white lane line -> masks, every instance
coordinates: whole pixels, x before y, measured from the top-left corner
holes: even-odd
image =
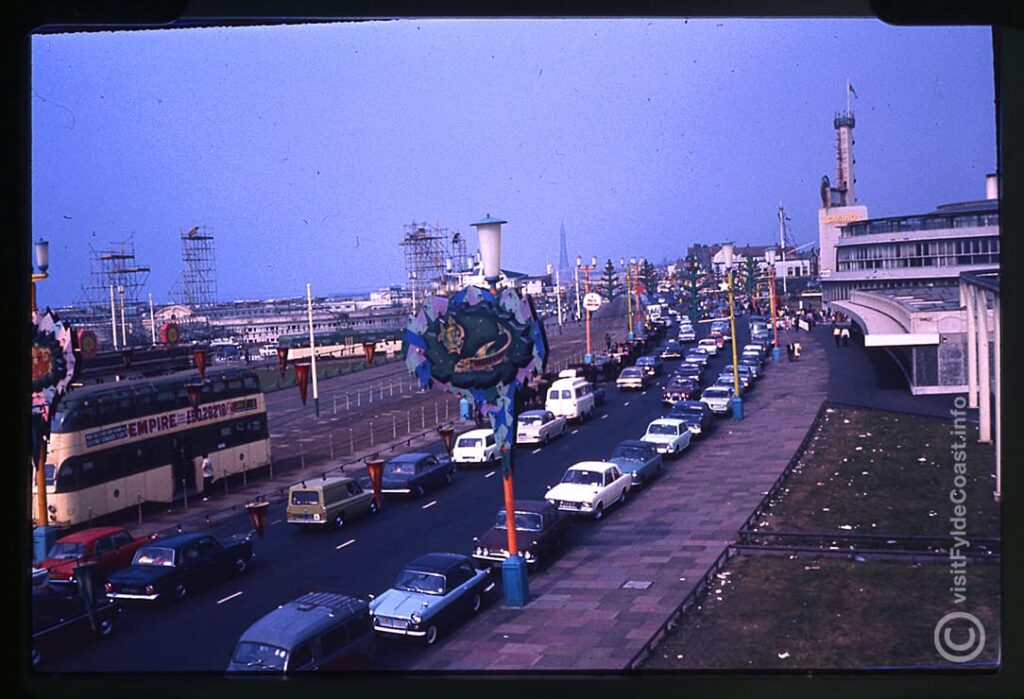
[[[569,433],[572,435],[573,435],[577,434],[579,430],[578,429],[574,429]]]
[[[280,519],[276,519],[278,520],[275,520],[270,523],[271,525],[275,525],[282,522],[284,520]]]
[[[539,448],[537,449],[536,449],[531,452],[532,454],[536,454],[540,453],[541,449]]]
[[[644,391],[640,394],[643,396],[645,396],[647,392],[648,391]]]
[[[483,477],[488,478],[492,476],[495,475],[496,471],[492,471],[488,473]]]
[[[629,405],[629,401],[627,401],[624,403],[624,407],[628,406]]]
[[[433,506],[437,504],[437,501],[432,501],[428,503],[424,505],[423,505],[421,509],[426,509]]]
[[[350,539],[350,540],[341,544],[337,546],[336,545],[336,550],[339,550],[352,544],[357,540],[353,539]]]
[[[216,603],[219,605],[239,596],[243,594],[242,590],[220,600]]]
[[[606,414],[602,416],[601,419],[608,419],[610,415]]]

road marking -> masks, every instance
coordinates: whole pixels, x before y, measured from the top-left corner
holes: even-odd
[[[354,539],[350,539],[350,540],[337,546],[336,545],[336,550],[339,550],[352,544],[357,540]]]
[[[424,505],[423,505],[421,509],[426,509],[433,506],[437,504],[437,501],[432,501],[428,503]]]
[[[629,401],[627,401],[624,403],[624,407],[628,406],[629,405]]]
[[[601,419],[608,419],[610,415],[606,414],[602,416]]]
[[[271,525],[275,525],[282,522],[284,520],[280,519],[276,519],[278,520],[275,520],[270,523]]]
[[[541,449],[539,448],[537,449],[536,449],[531,452],[532,454],[536,454],[540,453]]]
[[[645,396],[647,392],[648,391],[644,391],[640,394],[643,396]]]
[[[577,434],[579,430],[577,429],[573,429],[570,434],[573,435]]]
[[[243,594],[242,590],[220,600],[216,603],[219,605],[232,599],[242,595]]]
[[[496,471],[492,471],[488,473],[483,477],[488,478],[492,476],[495,475]]]

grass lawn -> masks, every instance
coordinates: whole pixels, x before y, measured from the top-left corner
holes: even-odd
[[[294,364],[288,363],[283,379],[277,365],[261,367],[255,370],[263,392],[267,392],[296,387]],[[317,380],[321,381],[325,379],[360,371],[366,368],[365,360],[361,358],[337,359],[317,358]],[[396,361],[397,358],[375,357],[373,364],[375,366]]]
[[[949,497],[954,485],[953,444],[961,441],[952,432],[952,421],[863,409],[830,408],[801,459],[788,478],[780,495],[755,528],[770,531],[801,531],[878,534],[939,535],[949,534],[954,506]],[[993,444],[977,444],[977,426],[968,424],[966,444],[966,530],[969,536],[996,536],[1000,535],[998,505],[994,502],[995,464]]]
[[[856,669],[902,666],[928,666],[961,667],[944,660],[935,649],[934,632],[939,619],[953,611],[970,612],[982,622],[985,632],[985,648],[971,663],[996,662],[999,657],[1000,631],[999,616],[1000,588],[998,563],[968,563],[966,601],[959,606],[952,601],[950,567],[943,561],[921,564],[899,561],[854,562],[838,558],[798,558],[740,555],[731,559],[719,575],[718,583],[698,608],[692,609],[658,646],[640,670],[747,669],[793,670]],[[952,634],[952,641],[962,643],[967,635]]]

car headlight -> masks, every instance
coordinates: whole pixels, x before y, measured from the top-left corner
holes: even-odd
[[[590,501],[586,501],[582,503],[582,507],[585,509],[592,509],[593,505]]]
[[[413,623],[418,625],[422,620],[422,617],[417,613],[413,613],[410,615],[410,619]]]
[[[528,561],[529,561],[535,558],[534,554],[530,551],[529,550],[524,553],[524,558]]]
[[[488,548],[484,547],[481,552],[483,556],[484,555],[489,555],[489,553],[490,553]]]
[[[635,470],[634,469],[631,473],[631,477],[633,478],[637,478],[638,476],[638,472]]]
[[[155,589],[153,585],[147,585],[145,588],[145,593],[148,595],[153,595],[155,591]]]
[[[475,554],[480,555],[482,554],[483,550],[481,547],[477,546],[476,548],[475,546],[474,552]]]

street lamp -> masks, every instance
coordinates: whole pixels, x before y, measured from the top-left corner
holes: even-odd
[[[770,309],[772,321],[774,339],[772,354],[773,362],[776,363],[780,362],[780,352],[778,340],[777,317],[777,311],[775,293],[775,268],[776,250],[773,246],[765,249],[765,258],[768,264],[768,273],[770,304]]]
[[[733,251],[734,247],[732,242],[726,242],[722,244],[723,260],[726,273],[730,316],[730,324],[732,343],[734,387],[734,396],[731,401],[733,418],[738,421],[743,419],[743,413],[742,400],[740,396],[740,385],[738,365],[733,286],[734,281],[733,258]]]
[[[502,577],[506,603],[512,606],[523,606],[529,597],[527,571],[527,563],[518,553],[515,523],[515,506],[512,476],[512,465],[513,453],[510,448],[508,455],[508,467],[503,474],[504,502],[505,506],[508,556],[502,565]],[[488,213],[485,218],[472,224],[478,230],[483,275],[492,293],[497,294],[497,283],[500,278],[500,257],[501,225],[508,222],[494,218]],[[513,403],[510,429],[515,429],[516,417]]]
[[[585,292],[588,296],[590,292],[589,279],[589,273],[597,269],[597,260],[596,256],[592,256],[590,266],[582,265],[582,258],[577,256],[577,268],[585,274]],[[591,348],[591,335],[590,322],[591,312],[588,308],[586,311],[586,353],[584,359],[584,363],[590,365],[593,359]],[[587,300],[585,295],[584,300]]]
[[[630,343],[634,338],[632,311],[632,292],[630,287],[631,275],[631,265],[635,262],[635,258],[631,258],[629,267],[627,267],[625,258],[620,258],[620,267],[626,269],[626,284],[627,306],[628,335],[627,338]]]

